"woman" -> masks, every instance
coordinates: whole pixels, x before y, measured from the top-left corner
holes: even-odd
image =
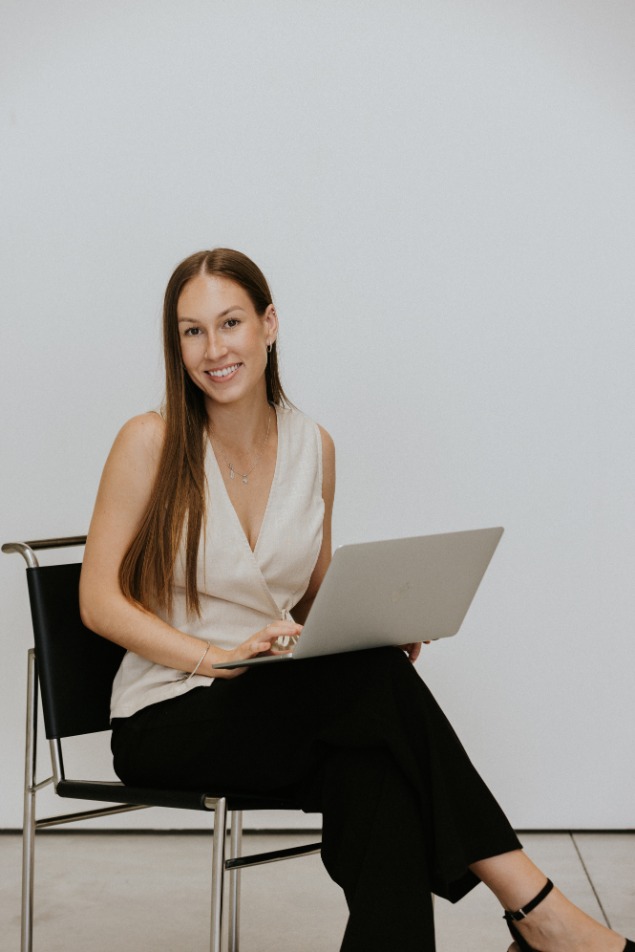
[[[276,345],[278,318],[266,280],[254,263],[238,252],[220,249],[193,255],[178,266],[167,287],[163,314],[167,389],[164,413],[146,413],[129,421],[119,433],[105,467],[87,542],[80,593],[85,625],[128,649],[113,686],[113,747],[116,773],[128,783],[203,787],[291,796],[305,809],[323,812],[323,861],[332,878],[344,888],[350,915],[342,946],[344,952],[435,949],[430,891],[456,901],[482,879],[510,913],[505,914],[518,948],[557,952],[635,952],[635,945],[586,916],[559,893],[525,855],[506,818],[472,766],[453,731],[413,667],[421,644],[312,659],[302,664],[214,670],[217,663],[285,649],[298,636],[331,558],[331,519],[335,480],[334,447],[329,435],[288,404],[279,380]]]

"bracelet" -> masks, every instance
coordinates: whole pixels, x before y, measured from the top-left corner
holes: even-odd
[[[186,683],[190,681],[196,674],[201,666],[211,647],[211,642],[207,642],[206,647],[203,653],[198,662],[191,673],[184,679]]]

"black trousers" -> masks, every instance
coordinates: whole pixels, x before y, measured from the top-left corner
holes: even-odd
[[[458,738],[414,667],[399,649],[388,648],[259,667],[231,680],[215,680],[211,686],[192,690],[184,696],[147,707],[130,718],[113,721],[114,770],[129,784],[191,787],[292,796],[306,811],[323,813],[323,862],[331,877],[343,888],[350,912],[341,952],[433,952],[435,947],[431,892],[456,902],[479,881],[467,867],[475,861],[520,848],[520,844],[504,814],[471,763]]]

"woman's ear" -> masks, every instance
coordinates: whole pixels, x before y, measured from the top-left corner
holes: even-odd
[[[270,304],[267,308],[263,316],[263,320],[267,338],[267,343],[273,345],[277,337],[279,328],[277,314],[274,305]]]

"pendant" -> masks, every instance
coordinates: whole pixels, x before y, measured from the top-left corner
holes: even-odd
[[[241,477],[243,484],[248,484],[248,474],[237,474],[234,468],[232,463],[229,463],[230,476],[230,480],[234,480],[235,476],[238,475]]]

